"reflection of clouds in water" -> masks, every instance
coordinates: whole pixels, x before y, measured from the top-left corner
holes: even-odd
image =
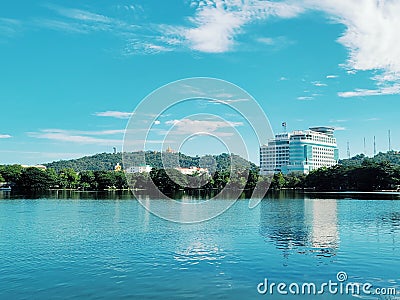
[[[286,257],[293,253],[308,254],[312,254],[320,257],[330,257],[336,255],[336,251],[338,244],[339,234],[337,228],[337,219],[336,200],[313,200],[293,199],[281,200],[275,199],[268,201],[262,201],[260,212],[260,234],[265,237],[268,242],[274,242],[277,249],[281,250]]]
[[[227,289],[231,288],[233,281],[230,269],[230,265],[237,263],[237,258],[232,256],[228,255],[226,250],[221,247],[221,243],[225,245],[224,241],[218,241],[209,236],[196,237],[182,236],[182,239],[177,240],[173,257],[176,262],[172,267],[184,272],[189,272],[186,274],[198,274],[195,276],[203,277],[205,273],[209,281],[210,285],[219,287],[222,289]],[[199,228],[200,231],[204,232],[208,229],[204,228]]]
[[[222,250],[218,245],[214,244],[209,244],[199,241],[193,241],[188,247],[179,249],[175,252],[174,259],[180,262],[186,263],[190,265],[198,264],[199,262],[204,261],[210,264],[218,264],[220,260],[224,259],[225,255]]]

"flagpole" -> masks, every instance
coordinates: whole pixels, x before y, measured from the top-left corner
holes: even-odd
[[[282,122],[282,126],[284,129],[284,133],[288,132],[287,131],[287,123],[286,122]]]

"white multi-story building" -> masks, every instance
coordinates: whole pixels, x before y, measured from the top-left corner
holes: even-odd
[[[282,133],[275,135],[274,139],[270,140],[267,144],[260,147],[260,170],[261,174],[268,174],[272,172],[281,172],[285,174],[292,172],[300,172],[306,174],[313,170],[326,166],[327,167],[333,166],[338,163],[339,155],[336,140],[333,136],[334,128],[321,126],[322,127],[313,127],[308,130],[302,131],[294,131],[290,133]]]
[[[209,172],[207,168],[204,168],[196,167],[193,166],[189,168],[182,168],[180,167],[174,168],[179,171],[183,174],[186,175],[203,174],[208,174]]]
[[[130,174],[137,173],[150,173],[150,172],[152,169],[152,167],[148,165],[143,165],[141,166],[133,166],[126,169],[126,173]]]

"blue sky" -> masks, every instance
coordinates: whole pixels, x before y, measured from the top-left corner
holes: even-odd
[[[274,132],[280,131],[282,122],[287,121],[288,130],[305,129],[311,126],[326,125],[335,127],[341,157],[346,157],[346,145],[349,140],[351,155],[364,152],[363,138],[366,138],[366,155],[373,153],[373,136],[376,135],[377,151],[386,151],[388,147],[388,128],[392,133],[392,148],[400,149],[400,125],[398,121],[400,84],[400,41],[398,37],[400,6],[399,1],[345,0],[264,1],[260,0],[192,1],[186,0],[152,1],[27,1],[3,1],[0,5],[0,164],[18,163],[33,164],[111,151],[114,146],[121,150],[123,133],[132,112],[142,99],[154,90],[170,82],[189,77],[211,77],[226,80],[243,88],[255,98],[266,113]],[[163,130],[197,111],[183,106],[158,120],[156,125]],[[202,154],[220,146],[199,141],[181,148],[190,154]],[[248,145],[252,161],[257,161],[258,147],[252,143]],[[216,132],[220,129],[212,119],[201,129]],[[235,127],[243,126],[238,122]]]

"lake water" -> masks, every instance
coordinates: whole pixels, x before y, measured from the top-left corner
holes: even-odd
[[[169,222],[149,214],[129,193],[96,193],[54,192],[46,198],[28,199],[0,192],[0,299],[253,299],[355,299],[344,292],[329,293],[326,289],[319,295],[283,295],[272,289],[261,295],[256,289],[260,282],[292,284],[293,289],[305,282],[316,284],[317,288],[330,280],[336,284],[355,283],[360,287],[368,283],[373,286],[368,291],[375,293],[376,288],[395,288],[400,292],[400,202],[397,195],[377,194],[297,194],[283,193],[270,195],[254,209],[248,209],[248,201],[241,200],[219,217],[206,222],[188,225]],[[357,298],[374,299],[400,299],[400,294],[396,296],[380,296],[361,293]],[[347,276],[347,280],[336,278],[339,273]]]

